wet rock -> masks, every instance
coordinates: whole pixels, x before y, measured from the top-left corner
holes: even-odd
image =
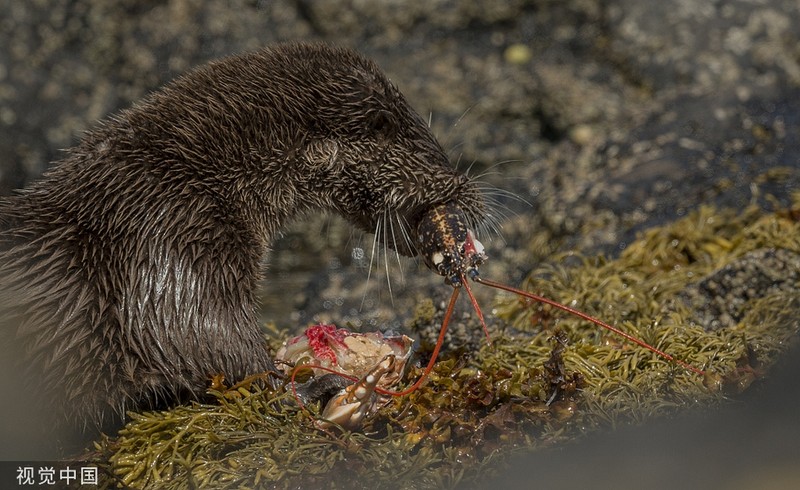
[[[774,294],[797,295],[797,289],[800,282],[800,255],[789,250],[768,248],[756,250],[746,254],[688,288],[681,297],[696,313],[696,322],[707,330],[735,327],[744,317],[751,301]]]

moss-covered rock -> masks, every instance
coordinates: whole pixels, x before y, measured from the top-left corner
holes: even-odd
[[[358,432],[323,431],[314,427],[314,411],[299,411],[289,392],[272,392],[245,385],[212,391],[218,403],[178,407],[171,411],[136,414],[116,438],[98,443],[98,454],[106,459],[110,487],[118,482],[138,488],[212,488],[366,487],[440,488],[488,477],[499,470],[508,455],[577,438],[596,428],[633,423],[692,407],[710,409],[763,375],[799,330],[800,225],[795,211],[769,212],[753,207],[739,213],[704,206],[676,222],[646,231],[615,260],[572,253],[558,256],[529,274],[525,288],[591,313],[706,373],[703,377],[592,324],[522,298],[502,294],[494,308],[501,321],[490,327],[492,342],[471,353],[456,349],[442,356],[427,381],[418,391],[390,402]],[[420,306],[417,323],[435,322],[429,303]],[[423,368],[411,368],[409,379],[419,375]]]

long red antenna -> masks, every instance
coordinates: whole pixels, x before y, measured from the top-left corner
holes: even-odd
[[[640,346],[645,348],[668,360],[673,362],[699,375],[705,375],[705,372],[652,346],[641,340],[613,326],[580,311],[547,298],[519,289],[490,280],[476,277],[475,281],[489,286],[523,296],[539,302],[544,303],[572,314],[609,330]]]
[[[462,283],[468,295],[474,310],[476,313],[482,326],[487,342],[491,347],[492,343],[485,320],[482,312],[475,297],[472,292],[470,287],[464,276],[462,274]]]
[[[401,391],[394,391],[376,388],[379,393],[394,396],[404,396],[413,392],[421,385],[432,370],[444,341],[444,339],[455,305],[457,299],[459,295],[460,287],[454,287],[452,295],[445,314],[437,341],[428,364],[420,377],[416,381],[416,382],[407,388]]]

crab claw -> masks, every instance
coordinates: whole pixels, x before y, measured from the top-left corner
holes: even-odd
[[[369,373],[356,383],[347,387],[329,401],[322,412],[322,420],[316,422],[319,428],[327,428],[335,424],[349,430],[353,430],[359,428],[366,414],[372,409],[377,398],[375,390],[383,376],[392,371],[395,361],[395,356],[390,354],[384,357]]]

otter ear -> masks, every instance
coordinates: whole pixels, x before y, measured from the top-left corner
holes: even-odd
[[[386,141],[395,137],[400,127],[395,113],[391,110],[393,98],[400,95],[390,82],[376,68],[359,70],[356,75],[359,79],[358,87],[360,88],[358,97],[361,104],[367,104],[368,112],[362,121],[368,134],[380,141]]]
[[[366,122],[369,132],[381,141],[385,141],[393,139],[396,135],[398,131],[397,123],[396,119],[392,113],[383,109],[378,109],[374,111],[371,111],[366,120]]]

